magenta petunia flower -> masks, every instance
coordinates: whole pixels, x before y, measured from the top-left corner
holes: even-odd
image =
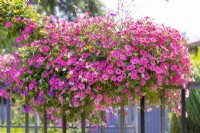
[[[44,53],[48,53],[48,52],[50,49],[50,47],[48,46],[43,46],[42,49],[43,54]]]
[[[116,76],[112,76],[111,79],[112,81],[116,81],[117,79],[117,77]]]
[[[81,83],[79,83],[78,86],[80,90],[84,90],[85,88],[85,84]]]
[[[100,94],[97,95],[97,100],[100,101],[103,99],[103,96]]]
[[[102,77],[102,79],[106,81],[107,79],[108,81],[109,76],[107,74],[103,74]]]
[[[118,68],[115,70],[115,72],[118,76],[119,75],[122,73],[122,70]]]
[[[23,36],[19,36],[16,38],[16,42],[19,43],[24,39]]]
[[[153,91],[157,90],[157,85],[153,84],[155,85],[152,85],[152,90],[155,90]]]
[[[112,53],[112,57],[117,58],[119,58],[121,54],[119,51],[115,51]]]
[[[139,58],[138,57],[134,57],[134,58],[130,60],[130,63],[135,64],[139,63]]]
[[[13,23],[11,22],[6,22],[5,24],[6,28],[10,28]]]
[[[123,77],[122,76],[118,76],[117,79],[118,82],[122,82],[123,81]]]
[[[32,84],[31,82],[29,85],[29,90],[33,90],[34,86],[33,82]]]
[[[32,70],[28,70],[27,73],[31,75],[32,73],[33,75],[33,71]]]
[[[114,74],[114,71],[111,69],[107,69],[107,72],[110,74]]]
[[[143,56],[140,60],[140,64],[143,65],[147,64],[148,62],[148,60],[144,57]]]
[[[128,51],[132,51],[134,49],[129,45],[125,45],[125,49]]]
[[[78,107],[79,105],[79,103],[78,102],[74,102],[74,107]]]

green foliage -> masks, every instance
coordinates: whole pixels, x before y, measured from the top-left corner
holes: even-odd
[[[32,21],[37,22],[41,19],[41,15],[37,13],[33,7],[34,6],[27,5],[26,0],[18,0],[7,2],[9,1],[4,0],[0,0],[1,4],[0,9],[0,27],[5,27],[5,23],[8,22],[12,22],[14,26],[12,27],[13,31],[11,33],[15,34],[14,33],[21,30],[20,27],[24,25],[23,23],[14,23],[16,22],[15,18],[17,17],[24,18],[30,18]]]
[[[194,76],[193,76],[196,81],[199,81],[200,79],[200,47],[198,47],[198,53],[196,54],[192,54],[190,60],[191,58],[191,60],[193,64],[193,70]]]
[[[19,22],[15,20],[16,17],[25,18],[29,18],[34,22],[38,22],[42,17],[41,15],[37,13],[33,6],[27,4],[26,0],[20,0],[10,1],[0,0],[1,5],[0,6],[0,54],[9,53],[13,53],[15,49],[15,39],[18,34],[19,36],[19,32],[24,29],[25,25],[26,25],[23,20],[23,22]],[[67,19],[70,20],[76,18],[76,13],[74,8],[73,5],[76,5],[78,9],[80,9],[82,13],[88,10],[91,12],[91,16],[103,15],[103,5],[100,1],[96,0],[87,0],[83,1],[77,0],[63,0],[59,1],[55,0],[41,0],[43,1],[37,0],[32,0],[32,2],[36,5],[38,4],[37,9],[39,13],[44,13],[44,12],[48,15],[55,14],[56,10],[55,11],[56,6],[58,6],[60,13],[61,11],[61,17],[67,16]],[[8,22],[12,22],[11,28],[7,29],[5,27],[5,23]],[[63,13],[64,16],[62,16]]]
[[[189,130],[193,129],[192,130],[200,131],[200,122],[199,124],[200,116],[200,112],[199,114],[200,106],[200,90],[190,90],[190,97],[188,98],[186,106],[188,115],[188,121],[187,119],[188,125],[187,125],[189,129]]]
[[[190,95],[188,99],[187,100],[186,108],[188,113],[188,122],[191,124],[188,124],[188,130],[195,129],[193,130],[199,131],[200,129],[200,122],[199,124],[200,116],[200,111],[199,113],[200,107],[200,90],[190,90]],[[198,81],[200,80],[200,61],[199,63],[200,57],[200,49],[198,46],[198,51],[197,55],[194,55],[194,53],[191,57],[191,61],[193,62],[193,66],[194,78],[197,82]]]
[[[1,28],[0,29],[0,54],[9,53],[10,53],[14,52],[15,48],[15,37],[10,37],[9,39],[8,34],[8,33],[5,29]]]
[[[170,133],[181,133],[181,117],[178,115],[174,113],[170,113],[169,115],[170,121],[169,125],[170,129]]]

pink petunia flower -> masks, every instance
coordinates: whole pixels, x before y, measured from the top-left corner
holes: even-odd
[[[16,38],[16,42],[20,43],[24,38],[22,37],[24,36],[19,36]]]
[[[107,79],[108,81],[109,76],[105,74],[103,74],[102,77],[102,79],[106,81]]]
[[[74,102],[74,107],[78,107],[79,105],[79,103],[78,102]]]
[[[117,79],[117,77],[116,76],[112,76],[111,79],[112,81],[116,81]]]
[[[13,23],[11,22],[6,22],[5,24],[6,28],[10,28]]]
[[[156,91],[157,89],[157,85],[153,84],[155,85],[152,85],[152,90]]]
[[[115,72],[118,76],[119,75],[122,73],[122,70],[118,68],[115,70]]]
[[[130,63],[135,64],[139,63],[139,58],[138,57],[134,57],[134,58],[130,60]]]
[[[85,88],[85,84],[81,83],[79,83],[78,86],[80,90],[84,90]]]

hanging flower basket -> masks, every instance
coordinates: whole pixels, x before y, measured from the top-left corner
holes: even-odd
[[[105,110],[108,107],[118,107],[122,102],[126,104],[137,104],[140,98],[145,95],[148,105],[159,105],[159,99],[165,89],[166,93],[166,102],[169,107],[173,107],[173,105],[177,105],[179,94],[177,90],[187,85],[190,75],[190,63],[188,50],[186,46],[186,41],[177,30],[155,23],[149,18],[137,20],[130,19],[122,23],[115,22],[112,16],[104,17],[87,18],[74,22],[68,22],[64,21],[54,22],[47,20],[43,20],[43,26],[37,26],[37,24],[30,20],[27,21],[27,26],[21,31],[21,35],[17,38],[17,42],[22,46],[15,55],[14,64],[10,72],[10,87],[12,94],[15,98],[20,100],[20,104],[23,104],[26,111],[31,112],[36,112],[41,114],[46,111],[49,117],[53,119],[66,115],[69,123],[75,122],[80,120],[80,114],[86,110],[86,118],[92,123],[98,123],[100,115],[96,112]]]

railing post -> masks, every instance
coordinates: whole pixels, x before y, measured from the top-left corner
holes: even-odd
[[[145,133],[145,115],[144,117],[145,113],[144,115],[145,103],[145,98],[143,95],[142,98],[140,100],[140,118],[141,118],[140,122],[141,130],[140,129],[141,133]]]
[[[185,93],[185,89],[181,89],[181,97],[182,111],[182,133],[186,133],[187,132],[186,129],[187,131],[186,124],[186,102]]]
[[[81,117],[81,121],[82,129],[82,133],[86,133],[85,126],[86,126],[85,119],[85,111],[83,111]]]
[[[11,120],[10,113],[10,99],[8,97],[7,102],[7,133],[10,133]]]
[[[101,133],[105,133],[105,111],[101,111],[101,122],[102,120],[101,129]]]
[[[62,133],[66,133],[66,116],[67,115],[63,114],[62,121]]]
[[[44,115],[43,121],[44,123],[44,133],[47,133],[47,115],[45,110]]]
[[[25,112],[25,133],[29,133],[29,113],[27,112]]]
[[[165,133],[165,90],[164,90],[162,95],[161,98],[161,133]]]
[[[124,102],[122,101],[120,109],[120,133],[124,133]]]

